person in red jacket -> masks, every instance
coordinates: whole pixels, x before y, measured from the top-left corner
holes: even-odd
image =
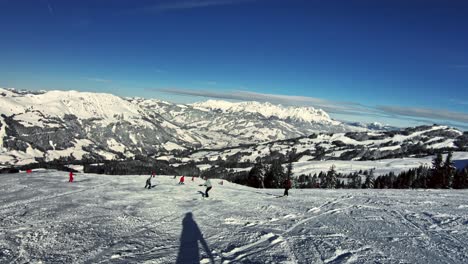
[[[288,177],[284,182],[283,184],[285,189],[284,194],[284,196],[288,196],[288,192],[291,187],[292,187],[292,184],[290,178]]]
[[[186,176],[182,176],[180,179],[179,184],[184,184],[184,177]]]
[[[73,178],[74,180],[73,176],[74,176],[72,171],[70,171],[69,174],[69,182],[73,182]]]

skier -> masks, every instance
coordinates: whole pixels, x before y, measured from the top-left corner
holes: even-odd
[[[199,186],[206,186],[206,190],[204,196],[204,197],[208,198],[209,197],[208,192],[212,189],[212,185],[210,180],[206,177],[204,177],[205,181],[206,182],[202,185]]]
[[[288,192],[292,185],[291,182],[290,178],[289,177],[284,181],[283,185],[285,189],[283,197],[284,196],[288,196]]]
[[[72,177],[74,176],[72,171],[70,171],[69,174],[69,182],[73,182],[74,178]]]
[[[194,176],[192,176],[192,183],[194,180]]]
[[[184,180],[185,176],[182,176],[179,181],[180,182],[178,183],[183,185],[184,184]]]
[[[148,189],[151,189],[152,185],[151,184],[151,180],[152,176],[150,176],[146,181],[145,190],[148,186]]]

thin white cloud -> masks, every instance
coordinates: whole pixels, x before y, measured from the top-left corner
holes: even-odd
[[[460,69],[468,69],[468,64],[455,64],[450,66],[451,68]]]
[[[100,78],[85,78],[86,80],[95,82],[108,83],[112,82],[112,80]]]
[[[344,115],[361,119],[367,115],[366,119],[374,121],[380,119],[387,119],[389,118],[409,122],[424,123],[429,124],[433,123],[448,124],[462,128],[466,128],[468,124],[468,113],[450,111],[446,110],[422,108],[412,108],[396,106],[379,106],[375,107],[367,106],[358,103],[327,100],[319,98],[303,96],[296,96],[258,93],[249,91],[217,91],[171,88],[164,88],[162,89],[153,89],[153,91],[162,92],[172,94],[221,99],[245,101],[264,101],[284,105],[311,106],[322,109],[329,113],[340,115]]]
[[[461,100],[455,99],[454,99],[449,100],[453,103],[460,105],[468,105],[468,101]]]
[[[468,113],[450,111],[441,109],[419,108],[406,107],[396,106],[378,106],[377,109],[389,114],[395,114],[400,116],[425,118],[433,120],[445,120],[459,122],[464,123],[468,123]]]
[[[211,86],[219,84],[215,81],[200,81],[196,83],[198,83],[198,84]]]
[[[49,13],[52,15],[54,15],[54,10],[52,6],[49,1],[47,1],[47,5]]]
[[[169,1],[164,1],[154,5],[148,6],[141,8],[136,9],[140,11],[151,12],[162,12],[175,10],[179,10],[190,9],[211,7],[218,6],[233,5],[248,2],[252,2],[257,0],[173,0]]]
[[[162,73],[166,73],[167,71],[162,69],[156,68],[155,67],[154,72],[161,74]]]
[[[352,114],[359,115],[372,114],[377,114],[377,112],[365,106],[355,103],[334,101],[311,97],[301,96],[295,96],[259,93],[248,91],[222,91],[222,92],[203,90],[182,89],[176,88],[166,88],[162,89],[155,89],[156,91],[173,94],[184,95],[232,100],[249,101],[256,101],[269,102],[286,105],[292,105],[313,106],[324,110],[330,113]]]

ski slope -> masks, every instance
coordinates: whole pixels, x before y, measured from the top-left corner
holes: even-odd
[[[218,184],[219,180],[211,180],[214,186],[207,200],[200,195],[202,180],[186,177],[186,185],[177,185],[178,180],[168,176],[156,176],[155,188],[148,190],[143,188],[148,176],[117,176],[77,174],[74,183],[68,183],[68,173],[52,171],[36,171],[31,174],[0,174],[0,263],[468,263],[468,190],[290,190],[290,197],[280,197],[282,190],[260,190],[228,183]]]

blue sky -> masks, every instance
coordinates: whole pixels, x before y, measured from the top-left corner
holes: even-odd
[[[468,130],[468,1],[447,0],[287,0],[92,0],[71,1],[53,0],[0,0],[0,87],[13,87],[21,89],[52,89],[108,92],[123,96],[138,96],[185,103],[203,100],[210,97],[232,100],[246,100],[253,99],[293,105],[310,105],[322,108],[339,120],[371,122],[375,121],[403,126],[433,123],[449,124]]]

